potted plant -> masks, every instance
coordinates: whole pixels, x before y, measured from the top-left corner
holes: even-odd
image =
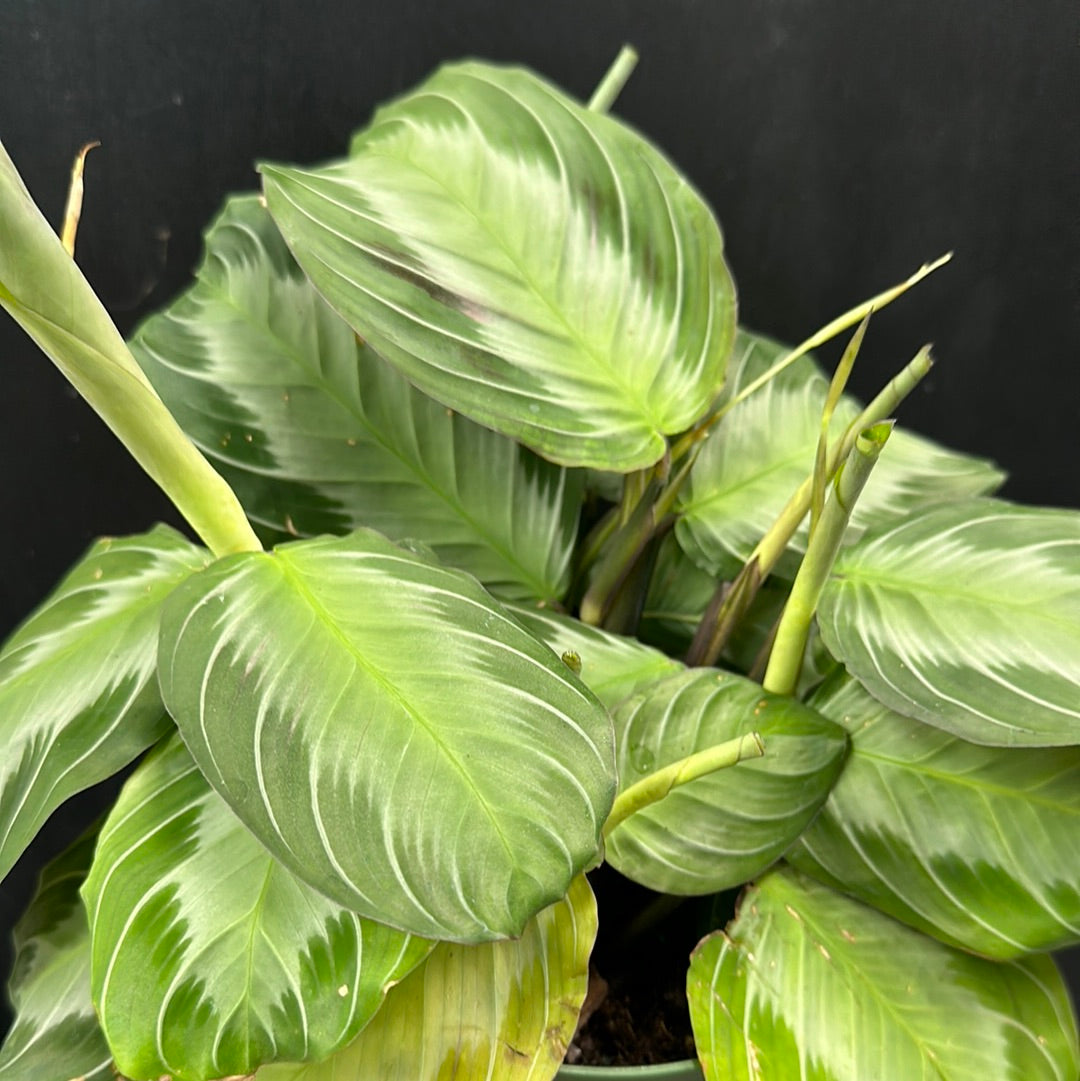
[[[581,1059],[626,976],[660,956],[676,961],[696,1057],[707,1078],[1077,1078],[1076,1020],[1049,950],[1080,939],[1080,884],[1070,843],[1080,809],[1080,514],[996,501],[999,470],[893,427],[891,417],[931,365],[924,349],[866,406],[843,393],[871,315],[938,265],[856,307],[792,350],[740,327],[719,227],[699,195],[654,146],[607,114],[634,60],[625,52],[585,106],[529,72],[473,62],[448,66],[374,116],[340,160],[316,169],[262,165],[262,193],[231,197],[206,235],[206,257],[190,290],[123,342],[72,259],[79,185],[62,239],[52,235],[5,154],[0,162],[0,298],[172,499],[199,540],[165,529],[97,542],[0,652],[0,862],[5,873],[56,805],[144,755],[108,815],[49,867],[16,935],[15,1025],[0,1053],[0,1078],[334,1079],[693,1077],[699,1068],[676,1032],[675,1065],[597,1069]],[[810,350],[853,331],[832,376],[823,375]]]

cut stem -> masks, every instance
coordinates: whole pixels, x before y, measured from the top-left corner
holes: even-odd
[[[832,496],[826,504],[799,568],[777,630],[776,637],[762,684],[765,690],[786,695],[793,694],[798,680],[813,618],[823,589],[838,552],[853,509],[892,430],[892,422],[884,421],[863,430],[856,436],[854,448],[839,471],[834,482]]]
[[[608,112],[621,92],[638,62],[638,54],[630,45],[624,45],[615,60],[594,92],[588,103],[588,108],[593,111],[603,113]]]
[[[605,839],[631,815],[661,800],[674,788],[706,775],[734,765],[746,759],[761,757],[766,751],[760,734],[753,732],[699,752],[673,763],[643,778],[626,789],[618,795],[603,828]]]

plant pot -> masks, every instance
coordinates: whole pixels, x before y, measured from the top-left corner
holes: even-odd
[[[563,1066],[556,1076],[556,1081],[702,1081],[703,1076],[697,1060],[683,1060],[664,1064],[644,1066],[601,1067],[579,1066]]]

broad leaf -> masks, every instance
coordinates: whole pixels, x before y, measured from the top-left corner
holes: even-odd
[[[1080,1070],[1077,1035],[1066,989],[1050,957],[1037,955],[1015,962],[993,963],[947,947],[823,886],[786,870],[772,873],[743,896],[737,918],[726,931],[707,938],[692,956],[688,988],[696,1045],[709,1081],[935,1081],[1074,1081]]]
[[[269,1067],[258,1072],[258,1081],[551,1081],[571,1040],[587,988],[589,957],[597,930],[596,904],[587,881],[581,876],[574,881],[566,898],[537,914],[517,940],[470,946],[440,943],[422,967],[391,991],[383,1008],[352,1045],[323,1063],[302,1067]]]
[[[1075,839],[1080,831],[1080,748],[1002,750],[975,745],[895,713],[874,700],[852,679],[831,680],[811,701],[818,710],[847,728],[853,750],[822,811],[787,856],[797,867],[927,933],[982,954],[1005,958],[1080,941],[1080,873],[1075,856]]]
[[[736,675],[700,667],[670,677],[624,703],[614,713],[621,791],[669,763],[743,735],[758,731],[764,741],[765,755],[676,787],[663,800],[634,814],[610,833],[606,848],[607,860],[623,874],[653,890],[676,894],[706,894],[741,884],[777,860],[803,830],[826,797],[842,765],[847,742],[844,730],[795,700],[763,692],[760,685]]]
[[[144,535],[97,541],[36,612],[11,636],[0,653],[0,877],[5,875],[54,809],[72,795],[114,774],[157,740],[168,728],[155,678],[159,613],[163,600],[180,582],[207,563],[209,556],[169,528],[159,527]]]
[[[941,507],[903,521],[840,554],[821,600],[818,617],[826,647],[882,702],[897,711],[982,744],[1036,746],[1080,744],[1080,512],[1025,507],[987,499]]]
[[[186,431],[229,480],[253,520],[281,535],[306,536],[370,525],[394,539],[415,537],[431,545],[444,560],[471,572],[500,594],[515,598],[554,598],[566,591],[583,477],[545,462],[513,442],[452,413],[414,389],[327,307],[301,272],[257,197],[232,198],[206,235],[207,253],[195,285],[168,309],[145,322],[131,343],[135,356]]]
[[[733,560],[715,575],[702,570],[682,551],[673,533],[661,541],[638,629],[640,638],[673,654],[684,654],[691,642],[703,615],[721,580],[731,580],[737,574],[741,564]]]
[[[344,538],[322,538],[222,560],[179,590],[163,613],[161,680],[164,697],[202,771],[249,827],[280,860],[320,891],[362,914],[425,936],[474,941],[519,933],[530,916],[565,893],[572,878],[596,859],[600,829],[614,795],[613,737],[607,713],[557,656],[525,631],[468,576],[393,545],[373,531],[359,531]]]
[[[78,1077],[84,1081],[113,1081],[112,1059],[92,1005],[90,987],[90,948],[87,918],[77,891],[93,857],[96,831],[90,832],[44,868],[35,898],[14,929],[16,959],[9,990],[16,1017],[0,1051],[0,1081],[67,1081]]]
[[[715,572],[733,557],[744,561],[793,493],[813,469],[829,382],[809,355],[792,364],[724,416],[704,446],[685,486],[677,532],[679,543],[699,566]],[[867,531],[920,508],[986,494],[998,488],[1005,476],[986,461],[946,449],[902,430],[895,430],[854,510],[846,536],[849,543]],[[720,402],[726,401],[779,360],[787,347],[741,330],[737,338],[729,379]],[[836,407],[831,430],[837,437],[862,408],[846,395]],[[792,552],[805,551],[806,523],[793,539]]]
[[[679,662],[632,638],[616,634],[591,626],[573,618],[542,609],[515,606],[508,609],[531,633],[545,643],[558,655],[573,664],[575,654],[580,665],[580,679],[609,710],[631,695],[680,670],[682,666]]]
[[[315,170],[262,166],[268,206],[301,266],[335,309],[418,387],[456,411],[528,444],[553,461],[623,472],[649,465],[664,455],[666,436],[685,430],[703,414],[721,386],[734,328],[734,291],[716,222],[698,194],[653,147],[618,121],[590,111],[527,71],[468,62],[445,67],[411,93],[378,111],[371,126],[354,139],[349,159]]]
[[[323,1058],[350,1042],[381,1004],[386,991],[428,954],[430,944],[358,917],[303,884],[268,854],[206,782],[177,736],[141,765],[125,787],[101,833],[97,854],[83,891],[92,927],[92,996],[119,1070],[127,1077],[152,1080],[166,1074],[180,1081],[248,1074],[264,1062]]]

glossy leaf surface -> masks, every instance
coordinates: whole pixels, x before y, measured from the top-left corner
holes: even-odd
[[[572,1037],[588,983],[588,961],[598,926],[595,900],[584,876],[574,880],[567,897],[534,916],[518,940],[468,946],[440,942],[424,965],[390,993],[383,1008],[352,1045],[323,1063],[302,1067],[272,1067],[259,1071],[256,1081],[358,1081],[370,1078],[382,1081],[551,1081],[560,1065]]]
[[[114,774],[154,742],[168,729],[155,678],[159,613],[164,599],[180,582],[207,563],[209,556],[170,528],[159,527],[144,535],[98,540],[64,578],[50,596],[6,642],[0,655],[0,877],[5,875],[51,813],[68,797]]]
[[[86,915],[77,892],[92,859],[96,835],[92,831],[45,867],[34,900],[14,929],[15,965],[8,989],[16,1018],[0,1050],[0,1080],[5,1081],[64,1081],[80,1077],[84,1081],[113,1081],[112,1059],[93,1008],[90,989],[90,946]]]
[[[765,754],[675,788],[659,802],[637,812],[609,834],[606,849],[607,860],[623,874],[653,890],[677,894],[703,894],[737,886],[767,868],[793,843],[825,798],[842,765],[847,742],[844,730],[795,700],[765,693],[754,681],[713,669],[697,668],[670,677],[620,706],[614,713],[621,791],[671,762],[755,731],[764,740]]]
[[[1038,954],[1017,962],[989,962],[946,946],[786,869],[771,873],[743,896],[738,916],[726,931],[707,938],[692,956],[688,987],[695,1040],[708,1081],[940,1081],[1074,1081],[1080,1069],[1076,1031],[1065,986],[1050,957]]]
[[[988,956],[1009,957],[1080,941],[1080,872],[1075,857],[1075,839],[1080,833],[1080,748],[998,750],[972,744],[932,727],[900,716],[877,702],[852,679],[831,680],[811,701],[815,708],[848,729],[853,748],[841,776],[817,818],[786,857],[800,869],[936,937]]]
[[[613,118],[590,111],[530,72],[478,63],[447,65],[416,90],[378,111],[370,127],[356,136],[348,159],[317,170],[262,166],[268,206],[301,266],[335,309],[418,387],[451,408],[533,447],[552,461],[623,472],[649,465],[663,456],[666,436],[686,429],[704,412],[721,385],[734,329],[734,293],[717,224],[698,194],[650,144]]]
[[[305,885],[269,855],[207,783],[177,736],[141,765],[125,787],[101,834],[97,855],[83,891],[91,921],[93,998],[120,1072],[136,1080],[167,1076],[183,1081],[247,1074],[266,1061],[320,1059],[347,1044],[377,1010],[387,989],[426,956],[431,945],[350,913]]]
[[[613,739],[608,714],[558,657],[527,633],[468,576],[393,545],[374,532],[359,531],[344,538],[324,538],[218,562],[175,595],[163,618],[161,681],[165,699],[202,771],[254,833],[296,874],[341,903],[375,919],[430,937],[477,940],[518,934],[530,916],[565,893],[573,876],[595,860],[600,829],[614,795]]]
[[[232,198],[207,233],[205,258],[195,285],[169,308],[144,323],[131,343],[135,356],[186,431],[229,480],[253,520],[283,537],[346,532],[361,525],[375,528],[394,539],[416,538],[432,546],[444,561],[465,569],[505,597],[555,598],[566,589],[583,478],[545,462],[513,442],[452,413],[414,389],[329,309],[296,265],[266,210],[255,196]]]
[[[699,566],[714,572],[733,556],[744,561],[813,467],[829,383],[812,357],[802,357],[725,415],[705,444],[692,471],[682,499],[683,516],[676,527],[680,544]],[[1005,476],[987,461],[955,452],[898,428],[893,432],[855,508],[845,537],[849,544],[870,529],[921,508],[987,494],[999,486]],[[720,402],[726,401],[787,353],[787,347],[740,329],[736,342],[729,379]],[[846,395],[836,408],[830,430],[837,438],[862,407]],[[791,547],[796,554],[805,551],[806,523],[794,536]]]
[[[1080,512],[1024,507],[999,501],[985,500],[940,507],[900,522],[840,554],[821,600],[818,617],[825,645],[878,699],[897,711],[981,744],[1036,746],[1080,744]]]
[[[508,609],[531,633],[544,642],[560,657],[568,653],[575,654],[580,662],[580,679],[609,710],[631,695],[681,670],[682,664],[633,638],[615,634],[548,610],[516,606]]]

